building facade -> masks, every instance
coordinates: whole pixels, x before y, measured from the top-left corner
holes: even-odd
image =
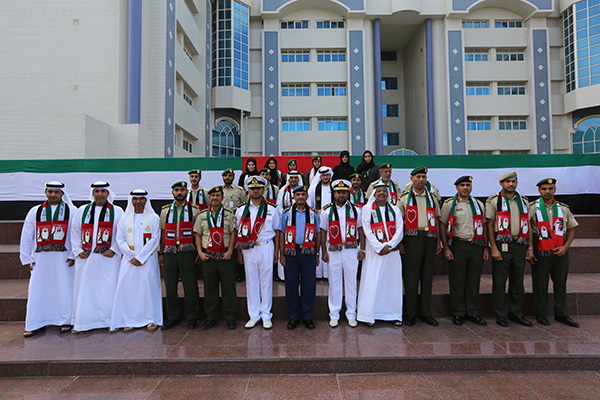
[[[369,148],[378,154],[507,154],[600,153],[600,0],[101,0],[57,0],[37,3],[0,0],[3,12],[0,16],[0,129],[2,158],[47,158],[233,156],[335,154],[345,149],[357,155]]]

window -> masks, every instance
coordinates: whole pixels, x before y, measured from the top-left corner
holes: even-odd
[[[310,96],[310,86],[307,84],[282,84],[282,97],[305,97]]]
[[[395,61],[397,60],[397,56],[395,51],[382,51],[381,54],[381,61]]]
[[[320,62],[344,62],[345,60],[345,51],[343,50],[333,50],[329,51],[317,51],[317,61]]]
[[[496,61],[523,61],[524,59],[524,52],[523,50],[511,49],[504,49],[502,50],[498,49],[496,55]]]
[[[414,151],[409,149],[403,148],[401,149],[397,149],[391,152],[389,155],[402,156],[408,156],[419,155]]]
[[[521,28],[522,26],[522,21],[495,21],[495,28]]]
[[[398,105],[394,104],[384,104],[383,103],[382,108],[383,117],[398,117]]]
[[[399,144],[399,133],[383,133],[383,146],[398,146]]]
[[[526,123],[526,119],[523,117],[499,117],[499,130],[527,130]]]
[[[497,93],[499,95],[525,95],[525,82],[498,82]]]
[[[528,150],[501,150],[500,149],[499,154],[530,154],[530,151]]]
[[[193,153],[192,148],[192,143],[185,139],[183,139],[183,149],[191,153]]]
[[[318,118],[318,131],[343,131],[347,130],[346,123],[346,118]]]
[[[575,4],[575,12],[576,48],[575,52],[577,59],[577,87],[580,88],[600,84],[600,2],[597,0],[586,0]],[[565,49],[567,46],[567,40],[572,43],[573,35],[567,35],[572,32],[572,25],[570,31],[565,30]],[[567,11],[565,11],[565,17],[568,12],[570,18],[568,22],[573,23],[572,12],[572,7]],[[573,72],[574,65],[571,65],[571,69],[568,73]]]
[[[575,89],[576,86],[575,69],[574,30],[573,17],[573,7],[569,7],[563,14],[564,41],[565,55],[565,75],[566,91],[567,93]]]
[[[346,96],[346,84],[318,84],[317,86],[318,96]]]
[[[184,92],[182,95],[185,101],[191,106],[193,105],[193,103],[190,97],[191,96],[189,96]]]
[[[490,94],[489,89],[489,83],[467,83],[466,86],[466,95],[488,95]]]
[[[576,131],[572,136],[573,144],[572,143],[573,154],[579,154],[600,153],[600,117],[592,117],[580,123]]]
[[[240,157],[241,153],[241,144],[239,132],[236,124],[229,120],[224,119],[217,122],[212,134],[212,157]]]
[[[468,117],[467,120],[467,129],[470,130],[491,130],[491,119],[488,117]]]
[[[309,21],[282,21],[281,24],[281,29],[308,29],[309,27]]]
[[[317,29],[343,29],[345,26],[345,22],[343,21],[317,21],[316,24]]]
[[[221,0],[213,3],[212,8],[212,86],[235,86],[248,90],[249,52],[248,42],[249,26],[249,8],[239,2],[230,0]]]
[[[465,61],[488,61],[489,51],[486,49],[466,49],[465,52]]]
[[[475,28],[487,28],[488,26],[488,22],[487,20],[483,20],[481,21],[463,21],[462,24],[462,28],[468,28],[466,29]]]
[[[282,121],[282,131],[310,131],[310,118],[283,118]]]
[[[396,77],[392,77],[388,78],[382,78],[382,90],[397,90],[398,86]]]
[[[193,53],[189,50],[187,48],[184,44],[182,47],[182,48],[184,52],[187,56],[189,59],[193,61],[192,55],[190,54]]]
[[[309,62],[310,60],[310,52],[308,51],[282,51],[282,62]]]

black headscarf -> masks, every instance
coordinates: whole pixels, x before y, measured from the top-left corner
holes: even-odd
[[[374,164],[374,158],[372,153],[370,150],[366,150],[363,154],[363,158],[356,170],[359,174],[363,175],[368,171],[373,168]],[[367,153],[371,155],[371,161],[368,163],[366,162],[364,157]]]
[[[243,173],[241,175],[238,181],[238,186],[244,187],[244,181],[247,176],[255,176],[259,175],[258,165],[256,159],[252,158],[248,158],[246,162],[245,169]],[[254,163],[255,167],[254,171],[249,171],[248,168],[248,163],[252,161]]]
[[[271,169],[272,170],[270,183],[277,187],[279,187],[280,172],[277,168],[277,159],[274,157],[269,157],[266,162],[263,168],[267,168]],[[272,159],[275,163],[275,168],[269,168],[269,164]]]
[[[342,179],[349,180],[350,175],[356,171],[349,163],[350,155],[349,151],[345,150],[340,153],[340,164],[333,168],[333,179],[337,180],[338,179]],[[348,162],[343,162],[343,157],[348,156]]]

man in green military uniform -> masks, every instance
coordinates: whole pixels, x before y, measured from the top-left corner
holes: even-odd
[[[233,169],[227,169],[222,172],[222,179],[224,184],[222,185],[223,195],[223,199],[222,203],[224,207],[235,214],[238,206],[246,202],[247,196],[243,188],[233,183],[235,176]],[[236,264],[235,271],[236,269],[236,282],[242,282],[244,278],[244,266],[238,263],[234,260]]]
[[[487,233],[484,227],[484,206],[482,202],[470,196],[472,189],[472,176],[462,176],[453,183],[458,191],[456,195],[446,200],[441,208],[440,229],[440,235],[443,246],[443,255],[448,261],[449,270],[450,308],[454,325],[462,325],[464,318],[483,326],[488,325],[478,314],[477,302],[479,293],[481,272],[484,260],[489,259],[489,251],[487,245]]]
[[[180,324],[181,312],[177,290],[179,277],[182,281],[184,290],[185,306],[185,315],[188,322],[188,329],[195,329],[197,325],[197,320],[199,313],[199,293],[195,263],[197,259],[197,251],[194,243],[193,226],[199,212],[198,207],[186,201],[188,193],[187,182],[181,181],[172,185],[172,191],[175,201],[162,207],[160,216],[161,238],[159,257],[159,264],[164,267],[164,274],[167,302],[166,312],[167,320],[162,326],[162,330],[167,330]]]
[[[222,204],[222,186],[216,186],[208,191],[210,204],[206,210],[201,211],[194,225],[194,231],[196,235],[196,245],[199,257],[201,258],[204,278],[204,308],[207,315],[207,319],[201,330],[208,330],[217,324],[219,296],[219,281],[221,286],[223,308],[228,329],[236,329],[236,323],[237,301],[235,275],[235,263],[232,258],[237,234],[235,216],[233,212],[224,208]]]
[[[419,283],[421,292],[420,303],[421,308],[420,319],[432,326],[438,326],[438,322],[431,315],[431,303],[433,272],[435,261],[435,256],[441,252],[441,246],[439,236],[438,218],[440,214],[440,208],[435,196],[427,188],[427,167],[420,166],[411,171],[411,180],[412,184],[407,191],[403,192],[400,198],[399,207],[403,214],[405,234],[403,240],[399,246],[400,254],[402,254],[403,276],[405,290],[404,307],[404,324],[408,326],[414,325],[417,314]]]
[[[530,233],[530,242],[534,247],[534,255],[530,262],[532,262],[532,273],[533,293],[536,321],[543,325],[550,325],[547,318],[548,306],[548,290],[549,278],[552,277],[554,292],[554,320],[573,327],[579,327],[579,324],[568,316],[565,305],[566,299],[566,286],[569,264],[569,249],[575,235],[574,228],[579,225],[566,204],[557,202],[554,198],[556,191],[556,180],[552,178],[546,178],[537,183],[538,190],[541,196],[537,201],[530,204],[529,209],[532,226]]]
[[[489,197],[486,202],[485,216],[487,229],[491,247],[493,284],[492,289],[492,305],[497,316],[496,321],[498,325],[504,327],[508,326],[507,318],[524,326],[533,327],[532,323],[523,317],[521,310],[524,294],[524,272],[526,261],[533,257],[533,247],[528,247],[529,225],[529,204],[527,198],[519,194],[516,190],[518,182],[517,173],[512,171],[504,174],[499,178],[499,183],[502,188],[500,192]],[[509,308],[507,311],[505,290],[507,279],[509,283]]]

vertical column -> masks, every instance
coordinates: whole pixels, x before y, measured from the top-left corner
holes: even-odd
[[[450,120],[451,147],[453,155],[462,155],[466,154],[465,127],[465,115],[464,100],[465,90],[464,85],[463,64],[462,31],[448,31],[448,58],[450,91],[450,114],[451,122]]]
[[[279,67],[278,36],[278,32],[264,32],[264,44],[263,48],[264,60],[264,122],[264,155],[271,156],[275,156],[279,155],[279,80],[278,65]]]
[[[175,10],[175,0],[168,0],[166,3],[167,10],[166,15],[167,22],[166,27],[166,57],[165,80],[165,128],[164,157],[167,158],[173,157],[174,135],[174,105],[175,83],[175,70],[174,66],[175,54],[175,36],[176,32],[175,27],[176,23]]]
[[[537,29],[533,31],[533,57],[534,77],[535,99],[535,118],[537,154],[552,154],[551,139],[551,133],[549,99],[549,90],[548,61],[547,34],[545,29]]]
[[[358,155],[363,153],[365,149],[365,113],[364,104],[365,100],[364,85],[364,80],[363,31],[349,31],[349,53],[351,107],[350,118],[347,125],[351,130],[351,154]]]
[[[128,27],[128,66],[127,89],[127,124],[140,124],[141,100],[141,56],[142,34],[142,0],[129,0]]]
[[[374,56],[375,104],[375,116],[376,138],[376,155],[383,155],[383,127],[382,104],[382,95],[381,82],[382,78],[381,73],[381,36],[380,19],[376,18],[373,22],[374,30]]]
[[[436,155],[435,140],[435,125],[434,114],[433,71],[433,55],[432,32],[432,22],[429,17],[426,21],[426,68],[427,90],[427,110],[428,132],[428,155]]]
[[[205,111],[205,156],[210,157],[212,153],[211,148],[211,128],[212,124],[210,116],[211,112],[210,101],[211,103],[211,23],[210,25],[212,11],[211,6],[211,0],[206,0],[206,40],[205,61],[206,65],[205,84],[205,104],[206,102]]]

